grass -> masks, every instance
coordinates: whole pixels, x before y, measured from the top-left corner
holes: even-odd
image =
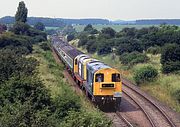
[[[110,27],[114,29],[114,30],[118,32],[122,30],[122,29],[127,27],[130,28],[134,27],[138,29],[140,29],[144,27],[149,27],[153,25],[94,25],[92,26],[98,30],[101,30],[106,27]],[[79,32],[83,31],[83,30],[86,25],[75,25],[74,27],[77,32]]]
[[[82,113],[83,112],[85,112],[93,115],[89,117],[96,119],[94,118],[98,117],[96,118],[101,118],[102,122],[104,120],[105,123],[109,121],[104,115],[104,114],[92,105],[85,97],[85,95],[78,95],[74,92],[72,88],[64,77],[63,73],[64,69],[64,65],[62,64],[57,64],[53,56],[51,51],[45,51],[42,49],[41,49],[39,45],[34,45],[34,50],[31,56],[29,57],[33,57],[35,58],[39,61],[39,65],[37,69],[38,69],[40,78],[41,78],[47,89],[50,90],[50,91],[52,98],[62,95],[63,92],[68,91],[70,92],[64,94],[71,94],[72,98],[74,96],[78,96],[81,106]]]

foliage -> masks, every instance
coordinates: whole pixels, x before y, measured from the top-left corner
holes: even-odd
[[[3,24],[0,24],[0,34],[5,31],[7,30],[7,26]]]
[[[103,55],[111,53],[112,51],[111,45],[107,42],[109,41],[103,40],[102,39],[99,43],[97,50],[98,55]],[[103,43],[102,44],[102,42],[103,42]]]
[[[86,27],[85,25],[84,32],[86,32],[90,34],[97,34],[99,32],[97,30],[93,28],[91,24],[88,24]]]
[[[68,42],[74,39],[76,37],[72,34],[68,35],[67,36],[67,40]]]
[[[180,105],[180,89],[176,90],[173,94],[174,94],[174,96]]]
[[[86,44],[88,40],[88,35],[86,33],[82,33],[79,35],[79,39],[80,39],[78,43],[78,47],[86,45]]]
[[[80,111],[81,106],[79,102],[79,98],[75,95],[74,94],[74,93],[69,90],[65,89],[64,93],[61,96],[57,96],[55,99],[55,105],[56,109],[55,114],[58,119],[62,119],[66,117],[67,115],[68,117],[68,113],[69,111],[73,111],[77,112]],[[69,94],[66,93],[68,92]]]
[[[145,55],[147,54],[143,54],[138,52],[134,52],[130,53],[125,53],[120,56],[120,59],[122,64],[133,65],[139,63],[144,63],[148,61],[150,59]]]
[[[22,1],[20,2],[19,3],[18,9],[16,13],[15,18],[17,22],[24,22],[24,24],[27,20],[27,16],[28,10],[26,7],[24,2]]]
[[[149,47],[147,50],[147,53],[152,53],[150,54],[156,55],[161,53],[161,47],[157,46],[153,47]]]
[[[158,73],[158,72],[154,67],[150,66],[145,66],[135,71],[134,78],[135,81],[138,85],[146,82],[150,82],[155,81],[153,80],[157,77]]]
[[[180,70],[180,46],[176,44],[170,44],[166,45],[163,49],[161,57],[162,71],[164,73],[169,73],[173,72],[178,71]]]
[[[20,52],[15,52],[14,50],[10,49],[2,49],[4,50],[0,50],[0,65],[1,63],[0,70],[0,82],[6,81],[7,80],[14,76],[18,76],[19,77],[24,75],[25,76],[29,76],[35,74],[35,72],[34,71],[38,63],[35,59],[31,58],[25,58],[20,56],[23,55],[18,53]]]
[[[32,43],[45,41],[47,40],[46,33],[36,29],[32,27],[25,23],[21,22],[17,22],[12,26],[14,27],[10,30],[16,34],[21,35],[29,36],[31,37],[31,41],[34,42]]]
[[[7,46],[15,46],[17,49],[21,47],[21,51],[23,47],[24,49],[25,47],[24,52],[25,50],[25,54],[27,54],[31,52],[32,52],[32,45],[30,41],[32,40],[30,38],[26,36],[22,36],[16,35],[12,33],[8,32],[10,33],[3,33],[0,37],[0,48],[3,48]],[[15,47],[11,47],[12,49]]]
[[[109,27],[105,28],[104,27],[101,31],[102,35],[100,36],[104,36],[103,37],[108,39],[111,38],[115,37],[116,32],[115,31],[115,30]]]
[[[104,121],[104,117],[101,116],[103,115],[96,114],[98,113],[83,111],[79,112],[69,112],[69,115],[67,117],[66,116],[64,121],[61,125],[61,126],[66,127],[77,127],[81,126],[85,127],[89,126],[90,127],[110,127],[111,125],[111,121],[108,120]]]
[[[15,34],[24,35],[28,35],[29,34],[29,30],[30,26],[27,24],[26,23],[17,21],[16,23],[15,21],[15,25],[14,23],[12,30]]]
[[[76,34],[76,32],[72,25],[66,25],[63,29],[62,31],[63,35],[72,35]]]
[[[45,25],[41,22],[37,22],[34,26],[34,28],[38,30],[43,31],[45,30]]]
[[[48,43],[44,42],[45,43],[41,43],[40,46],[44,51],[50,50],[50,45],[49,47]]]

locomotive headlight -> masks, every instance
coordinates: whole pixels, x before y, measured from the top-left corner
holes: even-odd
[[[104,100],[104,97],[102,97],[102,100]]]

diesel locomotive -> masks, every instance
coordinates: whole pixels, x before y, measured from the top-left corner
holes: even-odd
[[[87,96],[91,98],[91,100],[98,104],[105,105],[110,104],[108,103],[113,103],[116,109],[119,109],[122,95],[122,85],[121,76],[119,71],[111,67],[100,61],[89,56],[78,50],[67,42],[63,41],[60,37],[56,36],[51,36],[51,41],[53,49],[65,65],[68,70],[71,74],[74,79],[86,93]]]

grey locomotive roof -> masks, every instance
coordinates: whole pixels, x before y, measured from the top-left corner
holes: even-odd
[[[93,74],[94,73],[99,70],[105,68],[112,68],[108,66],[101,62],[97,61],[95,62],[92,63],[92,62],[87,63],[87,67],[89,71],[90,70]]]

